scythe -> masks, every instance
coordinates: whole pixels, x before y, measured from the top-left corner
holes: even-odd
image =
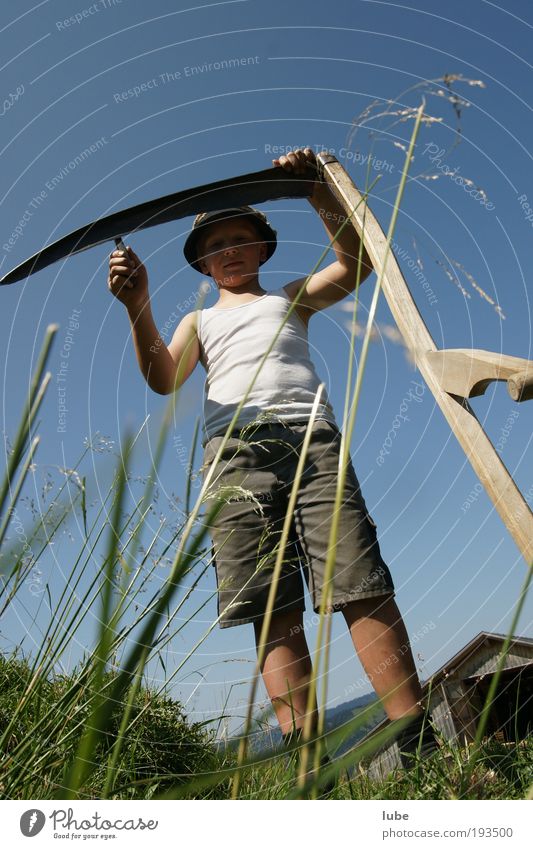
[[[363,207],[360,193],[343,167],[332,154],[317,155],[320,179],[326,183],[343,208],[365,246],[374,268],[379,273],[385,264],[382,282],[383,293],[406,346],[476,473],[529,567],[533,566],[533,513],[495,449],[467,399],[483,394],[491,381],[506,381],[511,398],[518,402],[533,399],[533,360],[477,349],[438,349],[418,309],[393,253],[387,250],[387,238],[367,204],[363,229]],[[123,235],[206,211],[287,198],[308,198],[313,192],[313,178],[284,173],[277,167],[164,196],[97,220],[45,247],[0,279],[0,285],[11,284],[61,259],[113,239],[118,243]]]
[[[290,175],[276,167],[182,191],[151,200],[96,220],[66,235],[55,242],[46,246],[6,274],[0,280],[0,285],[7,285],[21,280],[59,260],[114,239],[117,244],[124,235],[207,211],[211,211],[227,207],[249,205],[266,201],[287,198],[302,198],[311,196],[314,182],[304,175]]]

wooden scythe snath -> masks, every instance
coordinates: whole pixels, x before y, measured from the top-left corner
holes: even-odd
[[[466,349],[438,350],[418,310],[392,251],[387,252],[387,241],[383,230],[367,205],[365,215],[364,244],[378,275],[386,262],[382,283],[383,292],[406,345],[479,478],[529,566],[533,565],[533,514],[468,403],[468,398],[482,394],[493,380],[506,380],[513,401],[521,401],[533,398],[533,361],[482,350]],[[96,220],[49,245],[0,278],[0,285],[7,285],[23,279],[58,260],[113,239],[118,242],[123,235],[202,212],[287,198],[303,198],[312,195],[315,177],[291,175],[278,167],[231,178],[158,198]],[[320,175],[342,206],[358,234],[362,235],[363,207],[361,195],[340,163],[330,154],[318,154]]]
[[[483,394],[491,381],[506,380],[511,397],[517,402],[533,398],[533,361],[477,349],[454,349],[438,350],[416,305],[393,253],[389,250],[381,285],[389,307],[409,351],[484,487],[529,566],[533,565],[533,514],[469,404],[467,398]],[[325,180],[349,217],[355,207],[351,220],[358,234],[362,236],[364,209],[360,194],[342,165],[331,155],[319,154],[318,158]],[[385,261],[387,242],[385,234],[367,205],[365,215],[364,244],[376,272],[380,272]]]

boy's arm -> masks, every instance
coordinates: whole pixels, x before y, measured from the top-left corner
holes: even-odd
[[[354,290],[356,286],[360,239],[353,226],[349,222],[332,246],[336,256],[336,260],[310,277],[298,303],[312,312],[326,308],[337,302]],[[309,200],[321,219],[330,242],[333,238],[346,219],[344,209],[334,196],[326,184],[317,181],[312,195]],[[297,150],[272,162],[297,173],[305,173],[310,162],[316,164],[316,158],[310,147],[304,150]],[[373,269],[369,256],[363,246],[361,259],[360,284],[370,275]],[[306,278],[298,278],[285,286],[288,295],[293,300],[304,285]]]
[[[151,307],[149,301],[141,308],[129,308],[128,312],[137,360],[141,371],[151,389],[159,394],[169,394],[179,388],[190,375],[199,361],[200,351],[196,328],[196,318],[194,313],[187,314],[178,325],[168,348],[160,336],[152,315]]]
[[[141,372],[151,389],[160,394],[169,394],[180,386],[192,372],[198,361],[200,353],[198,338],[196,332],[196,313],[191,313],[185,316],[179,324],[168,347],[164,343],[155,324],[152,313],[148,288],[148,276],[145,266],[129,245],[125,250],[118,249],[112,252],[109,263],[108,288],[115,297],[123,303],[127,310],[131,325],[131,330],[137,359]]]

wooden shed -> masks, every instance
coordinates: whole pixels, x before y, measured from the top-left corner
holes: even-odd
[[[474,739],[478,720],[492,678],[502,654],[505,635],[487,632],[481,632],[422,684],[425,698],[429,694],[429,708],[432,721],[438,730],[449,742],[464,745]],[[533,733],[533,638],[514,636],[511,641],[500,676],[485,732],[487,736],[495,735],[504,742],[518,741]],[[390,742],[376,752],[368,767],[369,776],[376,779],[384,778],[391,770],[401,766],[396,742]],[[390,722],[387,717],[359,742],[367,741]]]

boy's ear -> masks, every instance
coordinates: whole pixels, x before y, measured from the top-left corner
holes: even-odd
[[[262,242],[260,246],[260,259],[262,262],[266,261],[267,257],[267,255],[268,247],[266,242]]]
[[[211,276],[211,275],[208,269],[207,263],[203,259],[199,259],[198,262],[198,266],[199,264],[202,274],[203,274],[207,276]]]

